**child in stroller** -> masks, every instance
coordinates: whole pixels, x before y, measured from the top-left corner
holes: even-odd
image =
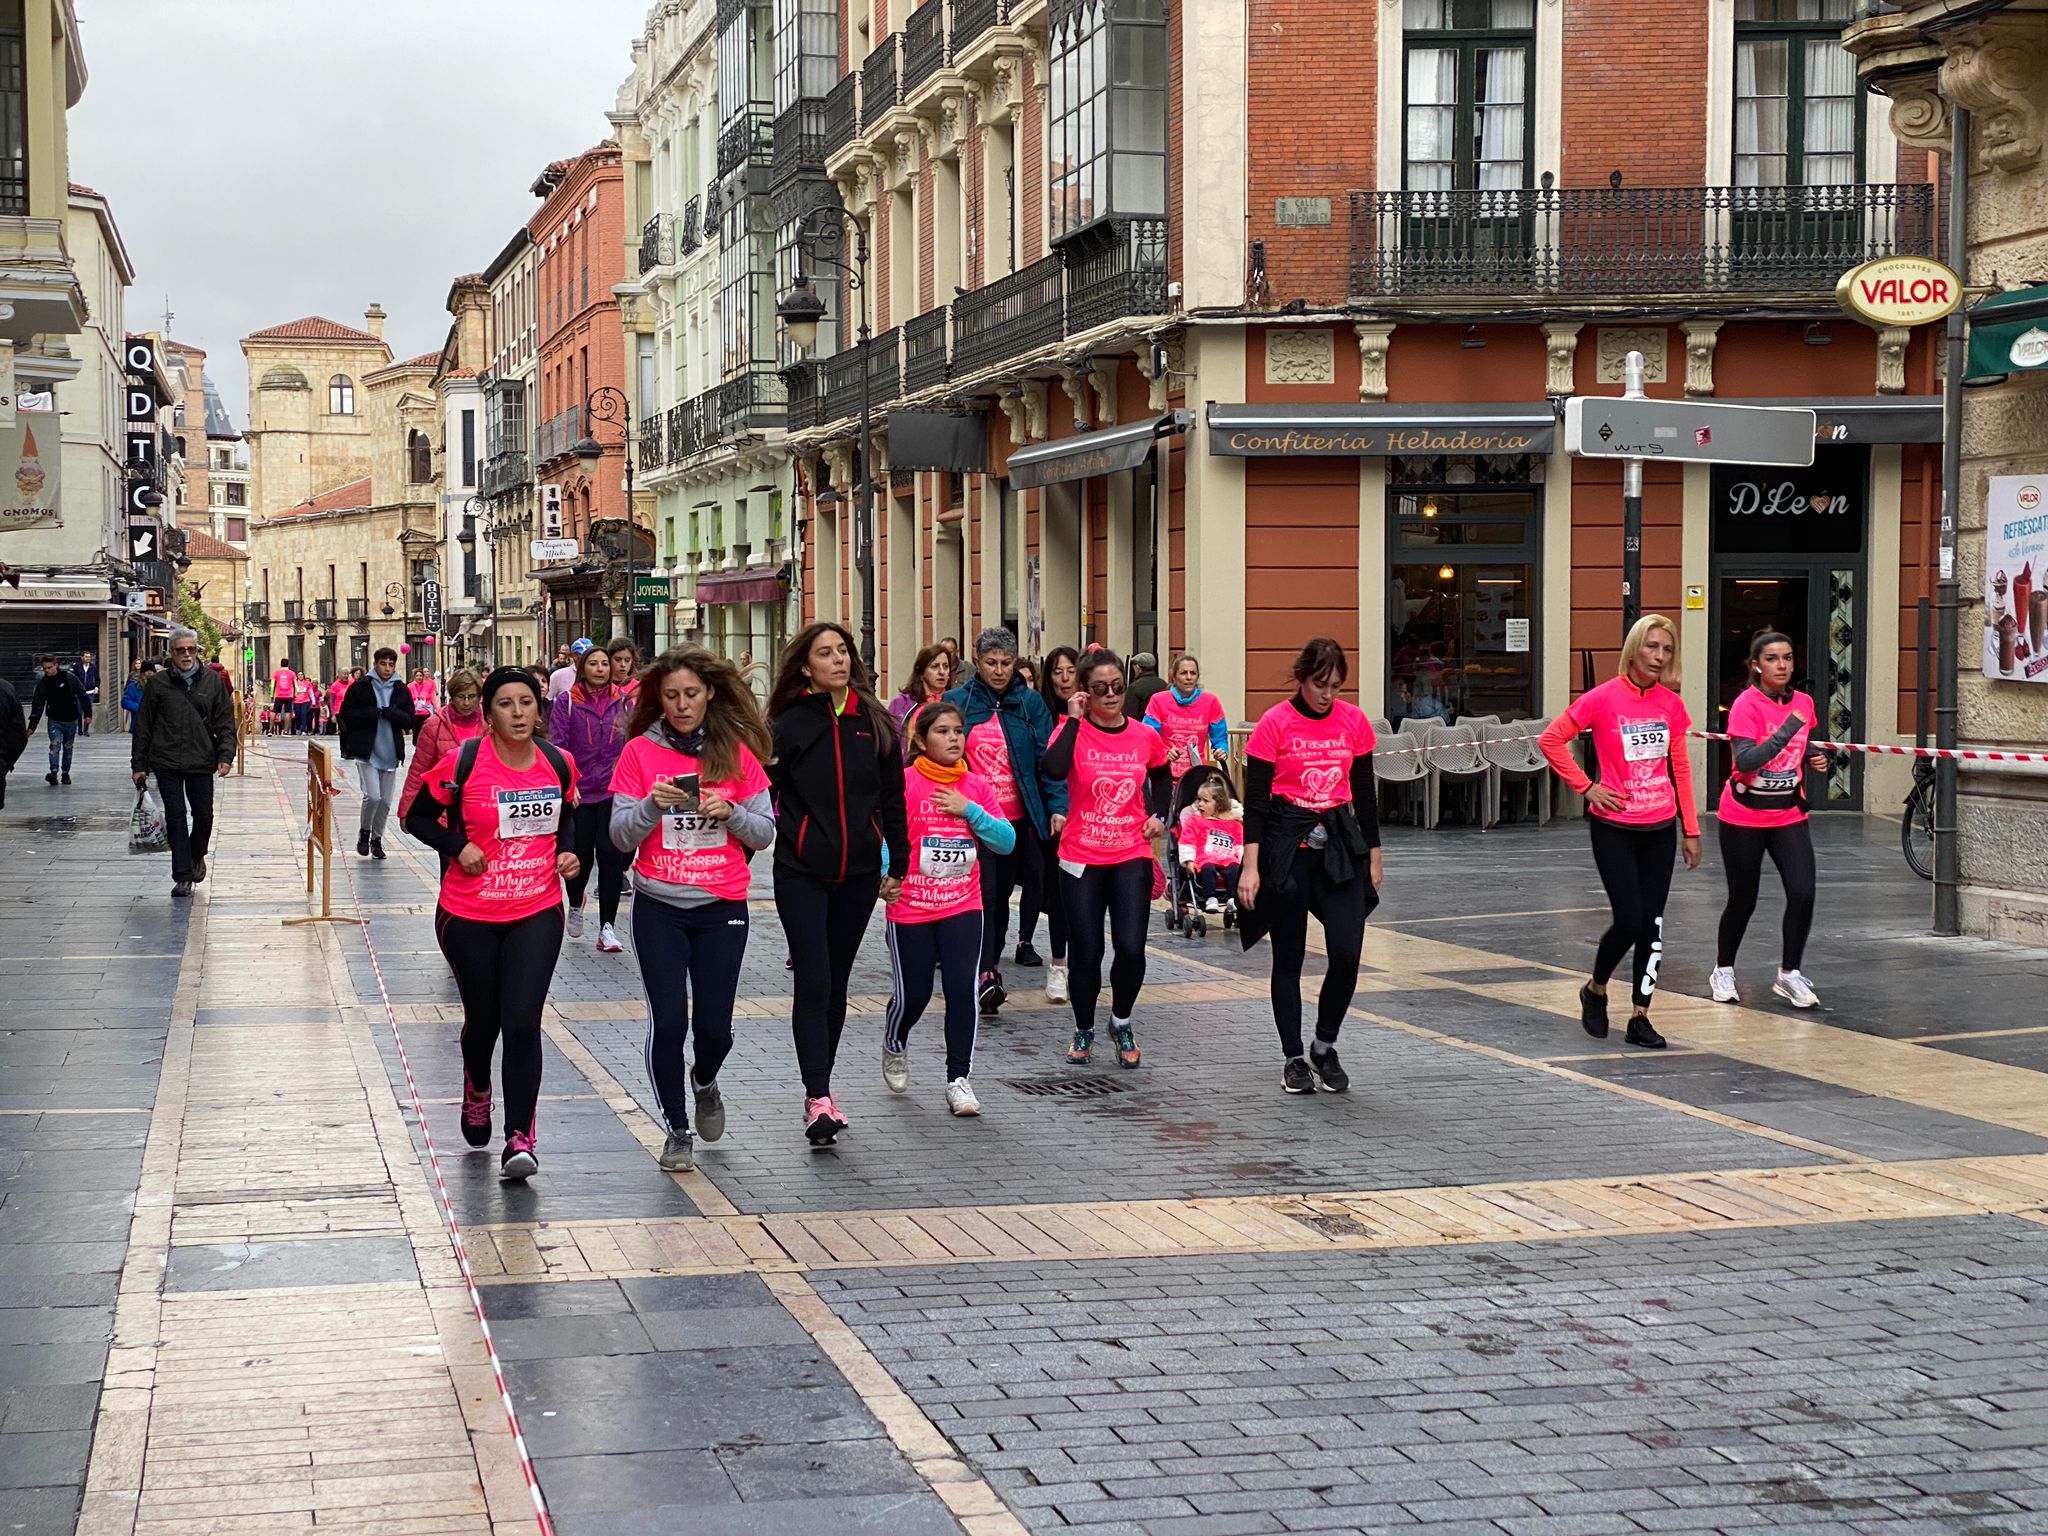
[[[1219,915],[1226,930],[1235,924],[1237,880],[1244,849],[1244,820],[1228,775],[1215,767],[1191,768],[1176,788],[1174,820],[1177,854],[1170,924],[1192,938],[1205,936],[1209,915]]]

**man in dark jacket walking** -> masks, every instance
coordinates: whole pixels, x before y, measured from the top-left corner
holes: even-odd
[[[216,675],[200,664],[200,640],[195,631],[183,628],[172,630],[170,666],[152,676],[145,687],[131,740],[131,775],[138,788],[154,773],[163,803],[173,869],[173,897],[190,897],[193,883],[205,880],[213,821],[215,776],[226,777],[235,756],[235,728],[229,694]]]
[[[29,733],[24,725],[18,696],[11,684],[0,677],[0,808],[4,808],[7,776],[26,749]]]
[[[357,853],[381,860],[386,857],[381,837],[397,795],[407,739],[418,725],[411,693],[397,675],[398,653],[386,646],[374,653],[372,673],[355,681],[344,694],[339,714],[338,731],[343,759],[356,763],[362,799]]]
[[[61,668],[53,655],[45,654],[38,659],[41,670],[33,695],[28,729],[31,734],[47,713],[50,763],[45,782],[54,785],[71,783],[71,770],[75,741],[90,708],[87,696],[74,674]]]
[[[86,697],[88,706],[81,723],[80,733],[81,737],[89,737],[93,714],[101,702],[101,674],[93,652],[86,650],[79,653],[78,661],[69,669],[78,682]]]

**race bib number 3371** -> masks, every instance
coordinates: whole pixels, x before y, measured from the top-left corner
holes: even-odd
[[[558,788],[502,789],[495,792],[498,814],[498,835],[501,840],[556,834],[561,824],[562,797]]]

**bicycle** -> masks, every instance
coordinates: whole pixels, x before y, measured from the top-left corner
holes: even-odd
[[[1902,850],[1910,868],[1922,879],[1932,880],[1934,869],[1935,828],[1935,768],[1933,758],[1915,758],[1913,764],[1913,786],[1905,800],[1901,832]]]

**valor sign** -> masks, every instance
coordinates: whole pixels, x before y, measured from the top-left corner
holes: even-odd
[[[1944,318],[1962,302],[1963,284],[1955,272],[1944,264],[1920,256],[1898,255],[1875,259],[1851,269],[1837,281],[1836,300],[1847,313],[1878,327],[1915,327]]]

